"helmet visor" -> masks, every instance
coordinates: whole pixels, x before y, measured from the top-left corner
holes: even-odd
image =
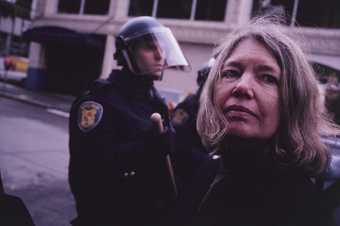
[[[179,46],[170,29],[163,27],[158,27],[150,30],[146,33],[140,33],[134,37],[130,37],[125,40],[127,44],[130,54],[134,56],[135,71],[142,74],[147,73],[153,72],[156,70],[163,70],[167,68],[173,68],[181,70],[190,70],[190,66]],[[161,67],[138,68],[137,57],[141,57],[136,53],[141,50],[147,52],[157,59],[161,63]]]

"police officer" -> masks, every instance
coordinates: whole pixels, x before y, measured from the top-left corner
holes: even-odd
[[[74,102],[71,110],[69,127],[70,131],[70,152],[69,181],[76,203],[78,215],[77,219],[73,221],[73,225],[127,226],[132,225],[156,225],[160,217],[164,214],[174,198],[174,191],[165,160],[170,151],[171,131],[167,106],[154,87],[153,80],[161,80],[164,69],[171,67],[182,68],[189,66],[170,29],[162,25],[152,17],[137,17],[127,22],[120,30],[116,36],[115,44],[116,50],[114,57],[122,68],[121,70],[113,70],[108,80],[95,83],[92,88]],[[160,133],[158,128],[149,118],[155,112],[159,113],[162,117],[166,132]]]
[[[174,110],[171,118],[172,124],[176,130],[175,143],[175,150],[174,156],[176,172],[181,185],[183,186],[187,183],[190,183],[190,180],[193,176],[196,170],[208,157],[208,151],[202,146],[201,139],[198,134],[196,128],[196,120],[199,107],[199,99],[201,95],[203,87],[213,64],[215,62],[215,58],[211,58],[197,73],[197,78],[196,80],[198,87],[197,91],[193,94],[186,97],[183,101],[178,104]]]

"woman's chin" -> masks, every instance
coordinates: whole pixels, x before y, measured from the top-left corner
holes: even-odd
[[[255,134],[248,128],[245,127],[247,126],[233,126],[231,125],[228,130],[228,135],[226,136],[237,137],[243,139],[250,139],[254,138]]]

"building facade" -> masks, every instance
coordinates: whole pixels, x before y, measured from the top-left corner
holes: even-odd
[[[4,0],[0,2],[0,79],[6,79],[7,72],[4,72],[9,69],[15,71],[15,74],[18,75],[17,70],[20,70],[20,76],[24,77],[26,75],[25,70],[27,67],[27,63],[28,51],[29,43],[22,38],[22,33],[31,26],[30,21],[31,4],[30,0],[22,1],[24,0]]]
[[[340,1],[336,0],[323,1],[319,0],[218,0],[211,1],[207,0],[102,0],[98,1],[82,0],[37,0],[33,3],[35,11],[32,26],[27,32],[27,36],[32,42],[30,49],[30,66],[27,81],[28,88],[36,89],[47,88],[73,94],[77,94],[92,80],[100,77],[105,79],[109,74],[111,69],[117,67],[113,59],[114,47],[114,36],[122,24],[126,22],[130,17],[145,15],[153,16],[159,19],[161,23],[171,28],[192,67],[192,71],[188,73],[171,70],[166,71],[163,81],[156,84],[158,88],[171,97],[175,102],[180,97],[196,90],[196,71],[211,57],[213,49],[233,27],[241,25],[256,15],[264,13],[277,13],[285,15],[287,19],[287,28],[290,33],[304,38],[303,45],[311,60],[319,63],[323,63],[334,68],[340,68],[340,10]],[[299,23],[299,27],[294,26]]]

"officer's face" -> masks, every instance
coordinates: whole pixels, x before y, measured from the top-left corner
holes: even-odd
[[[141,44],[136,48],[136,63],[140,72],[143,74],[149,75],[153,78],[151,79],[157,80],[161,78],[163,68],[165,63],[165,59],[164,52],[158,44],[152,41],[148,41]]]

